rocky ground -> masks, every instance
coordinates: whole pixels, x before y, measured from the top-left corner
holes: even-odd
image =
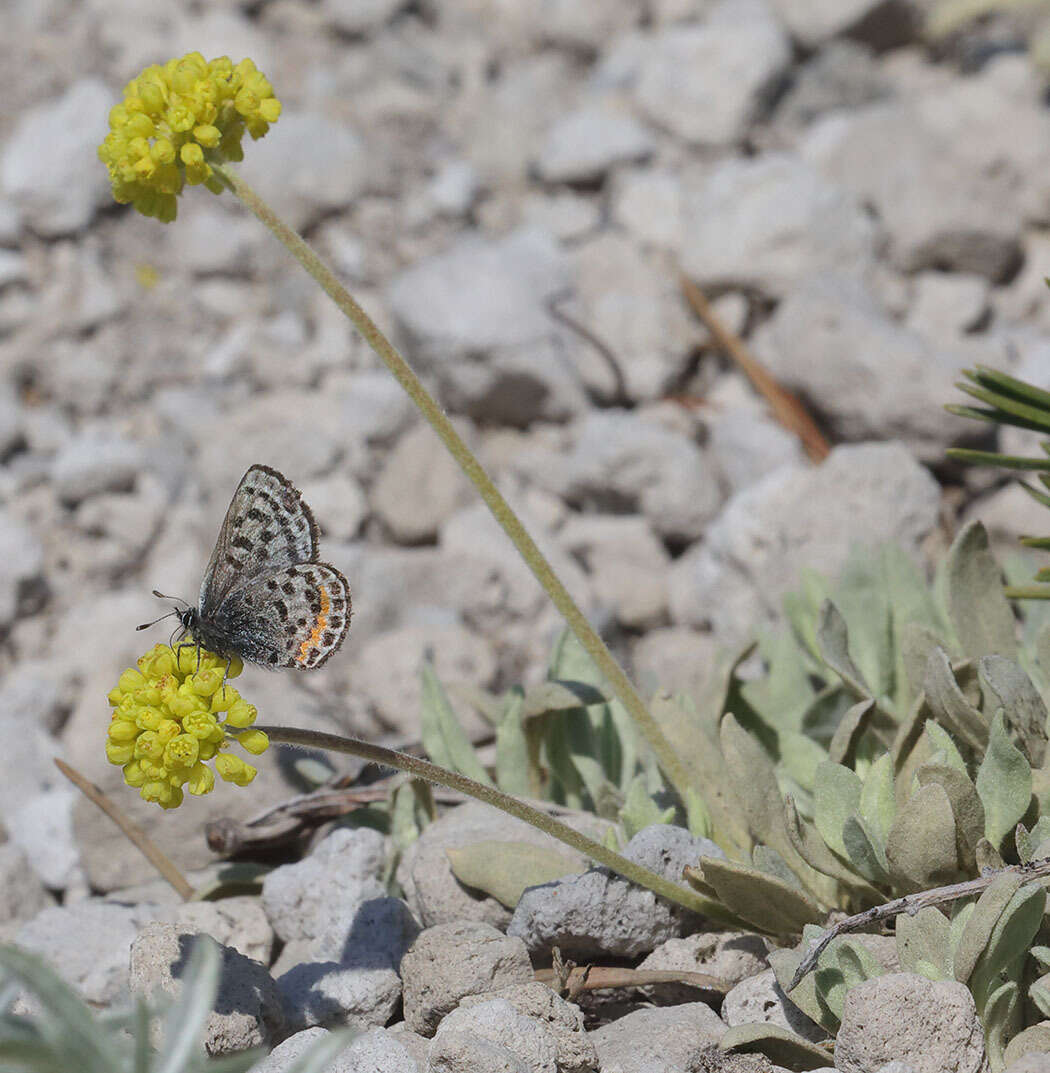
[[[379,835],[336,831],[303,862],[271,875],[262,900],[174,909],[137,853],[53,769],[60,755],[102,784],[194,876],[213,862],[200,831],[209,818],[250,815],[296,792],[286,765],[265,762],[251,795],[227,788],[168,815],[140,803],[102,756],[107,691],[146,645],[133,626],[161,612],[151,588],[193,598],[230,494],[248,464],[275,465],[300,486],[322,525],[324,554],[351,579],[355,615],[346,648],[323,670],[301,677],[249,670],[241,683],[267,721],[352,733],[405,745],[419,736],[417,667],[429,649],[443,679],[496,688],[540,678],[559,621],[530,575],[388,374],[304,273],[230,197],[191,191],[168,227],[113,205],[95,149],[124,82],[144,66],[191,50],[255,59],[286,108],[266,140],[247,147],[244,176],[318,247],[430,383],[576,596],[645,688],[695,688],[716,656],[774,617],[804,565],[834,574],[855,541],[901,540],[919,556],[935,555],[960,517],[978,515],[1000,536],[1047,531],[1047,512],[992,476],[951,470],[942,452],[981,431],[943,412],[961,368],[986,362],[1050,387],[1050,124],[1045,80],[1025,50],[1038,13],[992,19],[933,46],[919,32],[931,0],[612,0],[600,3],[361,0],[206,5],[55,1],[12,8],[0,55],[0,461],[0,822],[0,919],[8,936],[53,955],[90,1001],[103,1006],[162,973],[180,928],[206,930],[264,966],[253,993],[270,997],[239,1026],[216,1029],[241,1045],[291,1038],[260,1069],[279,1071],[301,1042],[353,1015],[376,1027],[351,1047],[340,1070],[697,1070],[728,1023],[790,1016],[751,940],[717,940],[679,921],[619,949],[590,933],[576,956],[610,955],[728,974],[741,981],[718,1016],[702,1003],[642,1009],[588,1032],[578,1009],[529,982],[543,929],[462,894],[442,853],[463,823],[502,823],[460,809],[432,829],[401,868],[407,903],[386,896]],[[822,466],[812,465],[695,319],[679,291],[678,268],[698,283],[784,386],[804,399],[835,447]],[[981,1069],[969,1000],[898,976],[870,1010],[937,1009],[946,1054],[969,1046]],[[874,1071],[892,1057],[851,1036],[848,1021],[839,1037],[839,1070]],[[402,979],[399,958],[425,925]]]

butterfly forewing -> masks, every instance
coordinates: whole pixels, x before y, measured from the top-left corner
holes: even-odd
[[[208,625],[223,635],[239,639],[238,654],[247,659],[273,667],[316,668],[341,646],[349,626],[351,607],[349,586],[341,572],[329,564],[309,562],[291,566],[255,577],[250,583],[233,588],[215,610]]]
[[[297,489],[279,472],[267,466],[254,465],[246,472],[233,496],[202,582],[198,607],[202,619],[212,619],[225,599],[236,589],[249,585],[256,579],[295,564],[309,563],[316,559],[318,551],[317,525]]]

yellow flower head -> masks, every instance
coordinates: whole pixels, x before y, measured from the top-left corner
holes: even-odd
[[[97,153],[107,168],[116,202],[133,204],[141,213],[170,223],[176,216],[176,199],[186,184],[203,184],[215,194],[223,189],[211,165],[243,159],[241,144],[245,131],[258,140],[280,116],[281,106],[269,82],[248,58],[235,65],[226,56],[207,61],[196,51],[160,66],[150,66],[125,86],[123,101],[110,111],[109,131]]]
[[[258,712],[228,682],[224,685],[226,659],[201,649],[199,667],[196,647],[188,644],[176,649],[160,643],[138,660],[137,669],[127,668],[108,697],[113,708],[106,747],[107,759],[122,767],[126,784],[138,788],[141,796],[166,808],[175,808],[182,802],[184,789],[194,796],[212,791],[216,772],[226,781],[243,787],[252,781],[258,770],[225,750],[234,739],[248,752],[257,756],[269,746],[264,732],[246,729],[254,723]],[[243,669],[240,659],[232,659],[227,677],[237,677]],[[213,760],[215,772],[207,765]]]

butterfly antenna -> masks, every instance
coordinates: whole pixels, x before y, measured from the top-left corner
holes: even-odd
[[[155,589],[151,591],[156,598],[167,600],[173,600],[183,604],[187,604],[187,601],[180,597],[166,595]]]
[[[177,609],[174,609],[152,621],[135,626],[137,631],[141,631],[149,628],[156,624],[156,623],[179,613]]]

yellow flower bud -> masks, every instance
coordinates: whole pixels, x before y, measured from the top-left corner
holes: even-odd
[[[238,742],[245,750],[254,755],[258,755],[265,751],[269,745],[269,740],[265,732],[258,730],[249,730],[237,736]]]
[[[211,792],[215,783],[214,772],[202,762],[197,762],[191,771],[185,787],[191,795],[199,796]]]

